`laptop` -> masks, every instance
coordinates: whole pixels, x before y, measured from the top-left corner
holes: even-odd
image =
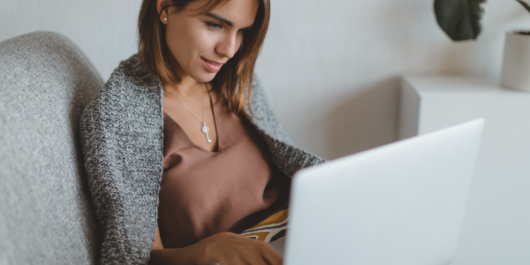
[[[285,240],[271,243],[284,256],[285,265],[334,264],[358,264],[411,265],[450,264],[456,256],[459,237],[484,124],[483,118],[393,143],[338,159],[325,164],[301,170],[293,176],[289,213],[289,224]]]

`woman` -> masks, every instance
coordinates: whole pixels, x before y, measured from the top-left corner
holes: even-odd
[[[125,61],[115,70],[98,97],[84,110],[81,125],[85,165],[89,178],[89,185],[102,237],[101,263],[155,264],[281,264],[282,260],[267,243],[249,238],[240,234],[271,215],[285,208],[288,200],[289,178],[299,169],[324,162],[318,157],[292,146],[269,108],[263,92],[252,71],[268,27],[270,6],[267,0],[144,0],[139,19],[139,53]]]

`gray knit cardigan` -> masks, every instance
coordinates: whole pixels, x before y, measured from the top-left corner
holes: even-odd
[[[100,93],[84,111],[81,120],[81,130],[83,151],[89,186],[94,207],[97,216],[99,229],[102,237],[101,264],[147,264],[157,224],[157,209],[159,198],[159,191],[163,170],[163,90],[159,82],[142,66],[136,54],[117,67]],[[274,162],[285,175],[291,176],[299,169],[325,162],[321,158],[293,146],[270,109],[264,92],[257,78],[254,78],[251,100],[251,108],[255,117],[252,122],[266,142]]]

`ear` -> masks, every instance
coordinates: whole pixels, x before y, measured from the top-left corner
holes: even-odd
[[[162,9],[165,3],[166,5],[167,1],[168,0],[156,0],[156,3],[157,11],[160,15],[159,18],[163,24],[168,24],[168,22],[164,20],[164,18],[169,19],[168,12],[167,14],[167,9],[161,12]]]

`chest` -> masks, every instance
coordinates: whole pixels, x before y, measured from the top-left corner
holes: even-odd
[[[211,93],[206,91],[203,97],[185,98],[186,97],[179,98],[169,95],[166,91],[163,108],[165,114],[169,116],[173,121],[177,123],[184,132],[188,139],[196,146],[208,151],[218,151],[218,133],[214,110],[214,106]]]

